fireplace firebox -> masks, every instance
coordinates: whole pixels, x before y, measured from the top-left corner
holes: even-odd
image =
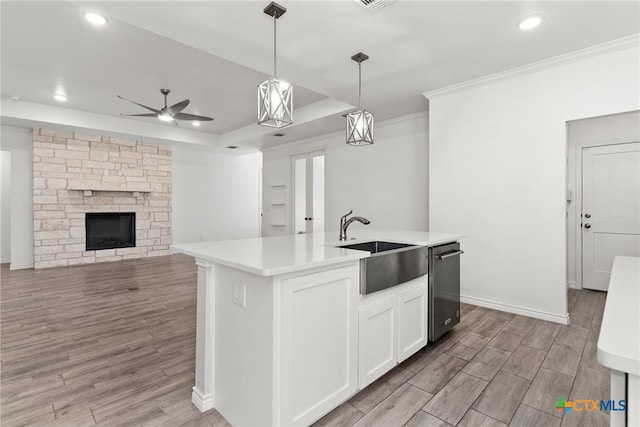
[[[85,219],[86,237],[86,250],[98,250],[120,248],[135,247],[135,220],[136,216],[135,212],[110,212],[108,213],[86,213]]]

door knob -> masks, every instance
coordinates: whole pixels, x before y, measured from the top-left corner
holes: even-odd
[[[586,219],[591,218],[591,215],[587,213],[586,215],[585,213],[585,218],[588,218]]]
[[[591,228],[591,224],[587,223],[583,226],[587,229]]]

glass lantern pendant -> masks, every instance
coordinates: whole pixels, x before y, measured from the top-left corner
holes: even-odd
[[[286,126],[293,123],[292,116],[293,87],[290,83],[274,78],[270,78],[258,86],[258,124],[268,126],[279,128]]]
[[[366,54],[360,52],[350,58],[358,63],[359,71],[358,110],[347,114],[346,143],[352,145],[357,146],[373,144],[373,137],[374,117],[372,113],[361,108],[361,63],[369,58]]]
[[[261,125],[279,128],[284,127],[293,123],[293,85],[277,78],[277,68],[276,55],[277,51],[276,38],[276,27],[277,19],[287,12],[285,8],[273,2],[264,9],[264,13],[273,17],[274,27],[274,77],[268,79],[258,86],[258,118],[257,123]]]
[[[354,146],[373,144],[373,114],[370,112],[362,109],[347,114],[347,143]]]

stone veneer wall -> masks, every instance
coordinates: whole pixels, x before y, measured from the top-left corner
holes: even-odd
[[[42,268],[121,260],[169,254],[171,239],[171,147],[72,132],[33,129],[33,161],[34,187],[33,191],[35,268]],[[136,212],[136,247],[93,251],[85,251],[85,213],[90,212]],[[106,190],[92,192],[91,196],[75,189]],[[116,189],[123,191],[106,191]]]

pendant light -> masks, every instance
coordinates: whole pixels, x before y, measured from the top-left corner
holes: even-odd
[[[351,59],[358,63],[359,80],[358,93],[358,110],[347,114],[346,117],[347,121],[346,138],[346,143],[352,145],[356,146],[373,144],[373,129],[374,121],[372,113],[361,108],[361,63],[369,58],[366,54],[360,52],[351,57]]]
[[[277,70],[276,55],[277,51],[276,40],[276,26],[277,20],[285,13],[287,9],[272,1],[264,10],[264,13],[273,17],[274,31],[274,76],[270,78],[258,86],[258,118],[257,123],[261,125],[279,128],[287,126],[293,123],[293,87],[290,83],[277,79]]]

